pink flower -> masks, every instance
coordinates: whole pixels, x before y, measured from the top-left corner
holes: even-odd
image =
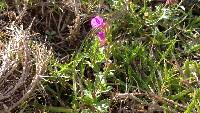
[[[102,28],[103,27],[105,23],[104,24],[103,18],[99,17],[101,16],[97,16],[95,17],[91,20],[92,29],[93,28]]]
[[[105,25],[103,18],[99,17],[101,16],[98,16],[94,17],[91,21],[91,25],[93,29],[96,29],[97,27],[98,31],[97,33],[99,41],[101,46],[105,45],[106,43],[105,30],[106,32]]]
[[[100,31],[101,32],[98,32],[99,41],[101,45],[105,45],[106,42],[105,33]]]

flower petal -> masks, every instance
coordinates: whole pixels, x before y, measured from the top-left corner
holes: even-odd
[[[104,25],[103,18],[99,17],[101,16],[97,16],[95,17],[91,20],[91,24],[92,28],[99,28],[103,26]]]
[[[105,33],[100,31],[99,33],[98,31],[98,35],[99,39],[101,45],[105,45],[106,42]]]

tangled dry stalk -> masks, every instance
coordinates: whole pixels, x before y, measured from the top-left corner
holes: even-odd
[[[28,4],[19,3],[12,1],[6,1],[9,7],[8,11],[4,11],[4,13],[0,15],[0,113],[4,112],[8,112],[15,111],[17,107],[31,96],[32,94],[38,86],[39,81],[40,81],[42,76],[46,73],[48,62],[52,54],[43,43],[46,43],[47,38],[48,48],[52,48],[51,51],[54,51],[54,55],[57,55],[59,53],[65,53],[67,52],[62,50],[68,50],[69,43],[77,42],[80,36],[81,23],[80,16],[80,0],[58,1],[59,7],[58,9],[50,2],[40,0],[34,2],[32,6],[28,7]],[[48,38],[46,33],[50,33],[54,32],[58,33],[52,39]],[[18,6],[14,4],[22,4]],[[77,43],[71,45],[78,45]],[[65,55],[61,56],[65,58]],[[34,21],[31,22],[32,18]],[[32,24],[29,26],[30,22]]]
[[[19,27],[13,23],[6,29],[8,31],[10,35],[8,43],[4,43],[4,48],[2,48],[0,58],[0,112],[10,112],[28,98],[34,90],[40,80],[41,76],[44,75],[47,69],[48,61],[51,55],[51,52],[43,45],[30,40],[30,36],[31,34],[29,29],[23,30],[23,27]]]

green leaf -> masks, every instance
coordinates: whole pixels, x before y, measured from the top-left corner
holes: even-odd
[[[101,100],[101,101],[93,104],[94,107],[101,113],[107,113],[109,106],[109,102],[111,102],[107,99],[103,100]]]
[[[195,91],[193,96],[192,101],[188,106],[185,112],[183,113],[191,113],[194,108],[199,100],[200,96],[200,89],[196,89],[196,91]],[[199,107],[198,105],[197,107]]]
[[[80,112],[83,113],[91,113],[93,112],[89,109],[84,109]]]
[[[190,93],[190,91],[184,90],[178,93],[178,94],[170,96],[171,99],[174,100],[183,98],[183,97],[189,93]]]

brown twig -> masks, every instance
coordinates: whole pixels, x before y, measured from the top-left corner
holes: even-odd
[[[155,94],[151,93],[150,93],[146,95],[150,98],[148,99],[154,99],[158,101],[163,104],[165,104],[169,106],[173,107],[177,106],[175,107],[181,111],[185,111],[187,107],[183,105],[173,101],[173,100],[168,99],[163,97],[161,97]]]

